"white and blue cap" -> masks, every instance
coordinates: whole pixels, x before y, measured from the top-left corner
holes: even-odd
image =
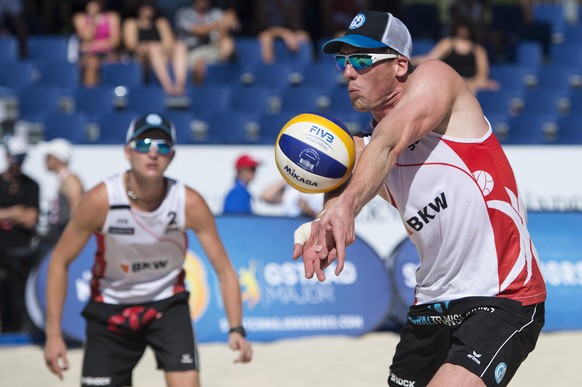
[[[362,10],[358,13],[351,22],[346,31],[344,36],[326,42],[323,47],[323,52],[327,54],[334,54],[339,52],[343,43],[360,48],[374,49],[379,48],[390,48],[394,50],[405,57],[410,58],[412,50],[412,38],[407,28],[402,21],[391,14],[387,12]]]
[[[164,131],[171,139],[172,143],[176,143],[176,132],[174,124],[166,118],[160,115],[153,113],[151,113],[146,115],[136,118],[131,122],[126,135],[126,143],[128,143],[147,130],[156,129]]]

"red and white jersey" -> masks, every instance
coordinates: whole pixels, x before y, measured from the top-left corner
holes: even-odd
[[[153,212],[143,212],[131,207],[124,186],[124,173],[119,173],[105,180],[110,206],[103,229],[96,234],[97,248],[92,272],[93,276],[91,283],[91,300],[114,304],[134,304],[155,301],[167,298],[174,294],[185,290],[183,265],[188,243],[185,231],[185,185],[172,179],[167,179],[167,194],[161,205]]]
[[[546,294],[545,285],[539,266],[537,253],[528,232],[526,208],[522,201],[512,169],[500,144],[490,129],[482,139],[461,139],[448,137],[431,132],[402,153],[385,181],[393,204],[399,212],[411,240],[419,252],[421,263],[416,274],[415,304],[422,304],[445,301],[472,296],[492,296],[507,297],[527,305],[544,301]]]

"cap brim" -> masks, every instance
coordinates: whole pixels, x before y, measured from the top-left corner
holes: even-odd
[[[354,34],[350,34],[334,39],[330,40],[323,45],[322,49],[325,54],[333,54],[339,52],[343,43],[348,44],[355,47],[364,48],[384,48],[389,46],[379,41],[362,35]]]

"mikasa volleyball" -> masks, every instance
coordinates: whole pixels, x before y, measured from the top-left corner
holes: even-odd
[[[355,147],[353,139],[347,127],[337,119],[311,113],[304,113],[296,116],[287,122],[281,130],[277,138],[275,146],[275,157],[277,168],[287,183],[299,191],[306,193],[316,193],[327,192],[337,188],[349,178],[355,162]]]

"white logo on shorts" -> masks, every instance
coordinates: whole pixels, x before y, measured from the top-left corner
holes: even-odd
[[[186,354],[182,354],[182,356],[180,362],[183,364],[192,364],[194,360],[193,359],[191,354],[187,353]]]
[[[83,376],[81,380],[81,383],[85,385],[92,386],[110,386],[111,384],[111,377],[93,377]]]

